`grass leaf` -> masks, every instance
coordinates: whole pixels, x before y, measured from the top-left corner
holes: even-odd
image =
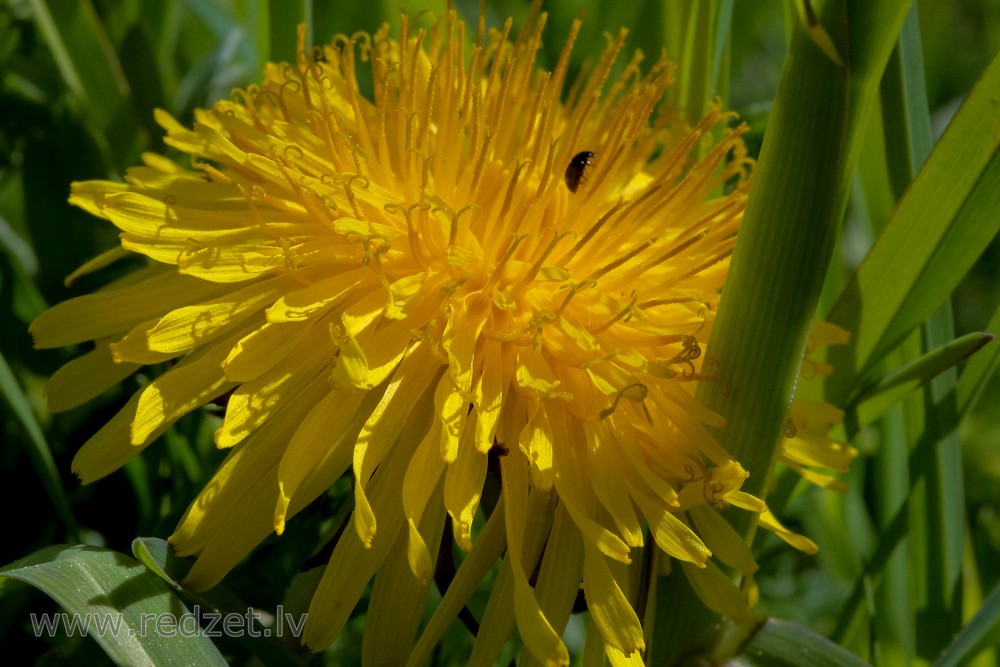
[[[813,667],[864,667],[867,663],[848,651],[817,634],[795,623],[773,619],[769,619],[759,628],[741,649],[736,660],[736,664],[764,667],[797,667],[801,665],[809,665]]]
[[[997,636],[1000,631],[1000,586],[997,586],[971,620],[967,623],[942,655],[933,663],[934,667],[953,667],[964,664],[973,658],[981,651],[997,644]]]
[[[829,361],[839,370],[828,384],[828,400],[843,403],[876,362],[910,331],[937,309],[1000,229],[1000,156],[1000,110],[994,102],[1000,91],[1000,56],[990,64],[930,157],[828,316],[829,321],[852,330],[851,344],[832,350]]]
[[[987,333],[971,333],[932,351],[894,370],[861,390],[858,397],[847,410],[856,412],[856,423],[852,426],[855,431],[872,423],[907,395],[925,385],[942,372],[957,365],[972,355],[994,339],[994,335]]]
[[[203,632],[181,632],[181,622],[195,619],[167,585],[137,561],[117,552],[90,546],[54,545],[0,569],[0,575],[26,582],[45,592],[70,614],[78,614],[80,621],[90,623],[88,635],[96,640],[117,665],[163,664],[214,665],[226,666],[226,661]],[[183,627],[193,630],[193,623]]]
[[[51,501],[71,538],[78,539],[78,527],[44,435],[27,398],[23,392],[4,356],[0,353],[0,394],[29,438],[22,445],[34,466]]]

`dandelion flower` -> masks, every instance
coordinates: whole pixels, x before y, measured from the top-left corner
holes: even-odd
[[[664,567],[677,563],[709,608],[746,619],[749,605],[718,564],[750,576],[756,568],[747,546],[719,514],[726,506],[761,513],[765,503],[739,490],[748,474],[710,435],[723,422],[693,399],[697,382],[718,380],[719,370],[701,360],[742,215],[750,176],[739,125],[716,106],[692,127],[663,99],[675,71],[664,56],[640,69],[641,53],[621,65],[622,30],[571,83],[567,73],[578,21],[551,73],[535,66],[546,14],[536,13],[522,31],[470,29],[452,11],[425,29],[404,18],[398,40],[387,30],[341,37],[307,52],[301,30],[297,63],[266,65],[263,82],[197,113],[190,130],[159,110],[168,145],[191,158],[188,166],[151,153],[120,182],[74,182],[70,201],[120,228],[121,248],[93,262],[96,267],[131,252],[153,261],[107,288],[56,306],[32,324],[37,345],[45,348],[94,340],[96,347],[58,372],[49,389],[53,409],[67,409],[100,394],[142,366],[174,360],[78,451],[73,470],[87,483],[108,474],[142,451],[181,416],[228,395],[215,443],[231,452],[170,538],[178,554],[198,557],[184,584],[195,591],[215,586],[248,552],[351,470],[355,503],[350,528],[340,535],[311,603],[304,641],[317,651],[334,641],[373,576],[366,639],[392,663],[410,653],[448,517],[455,542],[469,553],[415,650],[427,650],[490,566],[504,558],[476,647],[479,657],[494,652],[516,625],[527,650],[543,663],[566,664],[569,656],[560,636],[581,586],[602,647],[616,664],[639,660],[645,645],[631,573],[646,546],[661,549]],[[491,465],[500,469],[502,496],[480,534],[472,530]],[[803,467],[823,458],[805,459],[804,446],[789,449]]]

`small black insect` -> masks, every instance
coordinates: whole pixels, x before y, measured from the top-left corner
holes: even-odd
[[[591,159],[595,153],[588,151],[583,151],[573,156],[568,165],[565,171],[565,181],[568,188],[571,192],[576,192],[583,176],[585,168],[591,164]]]

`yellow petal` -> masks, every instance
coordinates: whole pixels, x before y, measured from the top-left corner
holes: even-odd
[[[642,655],[638,650],[627,655],[618,649],[609,645],[605,645],[605,650],[608,660],[613,667],[642,667],[645,665]]]
[[[850,339],[850,332],[834,324],[827,322],[818,320],[813,322],[810,330],[809,337],[813,344],[817,346],[836,345],[843,345],[848,343]]]
[[[353,466],[355,474],[355,501],[354,524],[361,541],[368,545],[374,536],[376,528],[376,518],[367,498],[366,487],[374,471],[384,460],[401,434],[420,399],[425,397],[428,388],[438,376],[439,363],[423,343],[414,346],[398,367],[384,394],[359,434],[353,456]],[[399,454],[387,458],[395,459]]]
[[[795,421],[803,420],[815,423],[810,425],[822,427],[839,423],[843,420],[844,412],[827,402],[802,398],[794,398],[790,410],[790,414]]]
[[[315,651],[325,649],[339,634],[371,578],[388,556],[403,525],[404,515],[399,492],[408,463],[423,434],[411,429],[403,429],[395,451],[397,455],[388,458],[374,474],[368,493],[373,513],[380,517],[378,533],[372,535],[369,544],[364,543],[349,532],[344,533],[336,546],[310,604],[302,642]],[[425,420],[423,415],[411,415],[411,420]]]
[[[425,323],[414,321],[411,317],[404,320],[392,321],[377,329],[368,341],[362,346],[365,360],[366,372],[362,378],[358,378],[358,386],[362,388],[372,388],[382,383],[395,371],[413,336],[413,330]]]
[[[557,633],[562,634],[569,620],[582,581],[584,549],[580,533],[564,506],[560,504],[556,509],[551,531],[546,542],[545,549],[535,588],[535,593],[540,608]],[[522,656],[522,660],[528,656]]]
[[[620,455],[611,444],[612,440],[602,423],[592,427],[587,425],[590,430],[589,447],[587,451],[587,468],[589,472],[591,485],[604,508],[608,511],[625,540],[631,546],[639,546],[643,545],[642,527],[635,513],[632,500],[626,487],[622,482],[626,478],[620,459]]]
[[[666,552],[679,560],[693,563],[702,568],[712,553],[699,537],[690,528],[674,515],[663,502],[637,489],[632,488],[632,495],[649,524],[650,530],[658,546]]]
[[[843,480],[804,467],[799,464],[784,457],[781,457],[784,463],[810,483],[826,490],[842,493],[847,490],[847,485]]]
[[[433,574],[433,566],[434,558],[419,528],[424,511],[431,496],[439,486],[438,482],[446,466],[441,459],[438,443],[439,435],[437,431],[440,427],[434,423],[421,441],[407,469],[402,488],[403,507],[408,521],[408,543],[407,548],[408,560],[412,574],[423,582],[427,582]]]
[[[362,663],[368,665],[402,665],[411,651],[412,642],[424,613],[429,587],[429,579],[418,579],[413,576],[406,555],[406,533],[400,532],[396,542],[385,562],[375,575],[362,640]],[[433,544],[439,544],[445,521],[445,517],[439,484],[427,511],[420,523],[420,528]],[[436,548],[430,556],[429,571],[433,572],[439,552]]]
[[[119,342],[112,344],[111,348],[116,359],[138,363],[158,363],[164,354],[177,355],[205,344],[230,330],[258,312],[277,298],[295,287],[295,282],[284,275],[276,278],[255,283],[225,296],[195,305],[173,309],[150,328],[145,323],[135,328]]]
[[[209,297],[218,291],[218,286],[165,271],[159,267],[151,267],[129,276],[125,281],[100,292],[71,299],[56,305],[41,314],[29,327],[37,348],[58,347],[116,334],[170,310]]]
[[[266,220],[267,230],[261,225],[261,220],[252,215],[235,216],[231,211],[220,211],[216,212],[180,206],[134,192],[107,194],[103,199],[102,214],[124,232],[137,237],[143,237],[160,242],[175,243],[192,239],[205,244],[219,244],[235,242],[268,242],[279,236],[294,237],[315,231],[315,224],[306,217],[295,220],[285,214],[284,220],[276,219]],[[220,192],[228,186],[216,184]]]
[[[495,564],[505,547],[505,519],[501,500],[477,537],[472,550],[463,561],[426,626],[406,663],[407,667],[418,667],[425,664],[456,616],[463,608],[487,573]]]
[[[309,324],[289,323],[265,323],[238,342],[222,364],[226,377],[233,382],[244,382],[258,377],[272,368],[292,351],[297,348],[310,329]]]
[[[740,590],[713,562],[708,561],[705,567],[700,568],[685,562],[681,563],[684,573],[697,595],[710,609],[727,616],[739,622],[751,621],[753,615]]]
[[[71,469],[81,480],[83,484],[88,484],[116,470],[142,451],[145,446],[131,446],[129,438],[131,426],[139,401],[139,394],[135,394],[126,405],[79,449],[73,459]],[[167,429],[163,427],[160,432]]]
[[[644,650],[645,646],[641,626],[637,615],[615,580],[602,554],[590,545],[585,545],[584,552],[583,585],[591,617],[597,625],[606,644],[626,654]]]
[[[350,465],[355,440],[365,420],[379,398],[375,392],[341,391],[329,391],[322,399],[318,400],[296,428],[280,461],[277,477],[279,491],[277,504],[274,511],[274,528],[277,533],[282,534],[293,501],[299,508],[305,505],[315,484],[310,480],[321,480],[318,484],[322,489],[322,480],[331,482],[340,477]]]
[[[504,557],[490,592],[489,600],[484,611],[473,649],[468,661],[470,667],[489,667],[496,664],[502,647],[516,628],[514,593],[514,583],[511,563],[508,550],[508,555]]]
[[[545,492],[552,487],[554,474],[553,467],[553,439],[546,407],[542,406],[535,413],[521,433],[519,445],[521,451],[525,453],[531,463],[532,481],[534,487]]]
[[[130,442],[134,445],[145,445],[164,429],[182,416],[230,390],[235,386],[226,380],[220,365],[236,341],[247,334],[244,330],[209,347],[196,351],[166,373],[152,382],[139,392],[139,402],[131,428]]]
[[[528,520],[526,503],[528,494],[528,470],[523,458],[516,456],[501,457],[501,466],[504,483],[503,487],[504,507],[507,522],[508,552],[514,584],[514,605],[518,628],[528,650],[545,664],[569,665],[569,655],[565,646],[541,611],[525,573],[521,558],[523,551],[522,529]]]
[[[442,425],[440,445],[442,458],[448,463],[453,462],[458,454],[460,438],[468,418],[471,396],[461,392],[450,375],[446,373],[438,382],[434,395],[435,399],[434,410]]]
[[[588,506],[596,506],[596,499],[587,499],[593,492],[585,482],[585,472],[569,440],[564,427],[556,431],[553,442],[554,448],[554,464],[555,476],[554,483],[562,504],[573,518],[585,541],[595,545],[602,553],[622,562],[630,563],[629,546],[616,535],[599,524],[594,520]],[[558,428],[561,421],[553,417],[550,423]]]
[[[114,247],[87,261],[76,269],[64,279],[64,286],[69,287],[77,280],[81,277],[94,273],[115,263],[120,260],[130,256],[128,252],[120,247]]]
[[[315,283],[305,288],[297,290],[277,300],[266,312],[267,322],[297,322],[317,317],[341,302],[350,294],[357,294],[356,288],[372,279],[373,275],[370,270],[364,268],[345,272]]]
[[[245,504],[251,496],[259,492],[271,499],[272,505],[263,512],[267,516],[273,508],[274,496],[277,491],[276,476],[277,467],[291,435],[309,411],[311,404],[304,403],[306,398],[318,402],[328,390],[321,381],[314,381],[301,395],[303,402],[296,402],[280,413],[262,429],[230,452],[211,480],[187,509],[184,516],[170,539],[178,553],[188,555],[200,552],[221,530],[230,515]],[[261,538],[270,532],[272,523],[268,521],[257,524]]]
[[[718,559],[748,577],[757,571],[758,567],[754,559],[748,544],[715,509],[707,505],[703,505],[690,510],[689,514],[697,529],[699,537]]]
[[[373,289],[343,311],[340,316],[341,326],[331,326],[331,334],[340,346],[340,352],[331,375],[331,384],[336,387],[365,387],[370,384],[368,380],[369,368],[365,348],[372,340],[375,332],[382,319],[382,314],[385,308],[384,296],[381,289]],[[394,349],[389,352],[395,356],[405,353],[406,347]]]
[[[805,466],[817,466],[829,468],[841,472],[846,472],[851,462],[859,452],[853,447],[823,438],[803,434],[799,437],[785,438],[781,444],[781,456],[786,459]]]
[[[127,191],[128,186],[123,183],[95,180],[71,182],[71,194],[68,202],[79,207],[97,217],[104,218],[102,211],[104,197],[108,194]]]
[[[215,433],[215,444],[221,448],[231,447],[246,437],[289,402],[302,387],[325,369],[334,348],[327,345],[328,336],[322,327],[316,327],[306,335],[297,354],[291,354],[278,372],[264,374],[244,383],[235,390],[228,401],[224,420]]]
[[[477,414],[475,444],[478,450],[485,453],[492,447],[505,391],[502,363],[502,355],[499,345],[485,345],[483,368],[475,387],[473,396]]]
[[[191,590],[205,590],[216,585],[255,547],[272,532],[271,510],[276,503],[278,491],[276,481],[277,460],[291,432],[304,416],[310,405],[328,390],[324,382],[316,381],[302,394],[302,404],[295,404],[273,420],[273,425],[256,440],[255,447],[266,451],[248,455],[243,464],[230,470],[232,491],[223,494],[211,483],[206,487],[207,497],[199,497],[188,511],[196,511],[190,520],[186,515],[182,525],[189,520],[194,536],[189,541],[182,540],[180,529],[170,538],[180,553],[188,553],[190,549],[198,548],[198,558],[183,582]],[[322,487],[305,500],[309,503],[326,487]]]
[[[766,510],[760,514],[759,521],[760,526],[774,533],[783,540],[797,549],[807,554],[816,554],[819,550],[818,546],[812,541],[806,537],[793,532],[780,523],[770,510]]]
[[[452,520],[455,542],[465,550],[471,549],[471,535],[472,523],[478,509],[487,469],[487,455],[475,448],[473,444],[476,417],[472,416],[466,425],[456,459],[448,465],[445,486],[444,501]],[[440,449],[437,453],[440,461]]]
[[[107,345],[99,345],[97,348],[80,357],[69,362],[53,374],[45,389],[50,408],[54,412],[65,411],[83,404],[98,396],[112,387],[120,383],[139,368],[138,364],[115,363]]]

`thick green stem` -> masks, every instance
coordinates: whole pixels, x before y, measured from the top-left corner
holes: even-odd
[[[718,441],[751,473],[743,489],[762,497],[782,432],[824,279],[845,210],[867,115],[909,3],[899,0],[829,0],[817,16],[808,7],[794,32],[719,310],[706,353],[719,364],[722,381],[699,385],[698,399],[725,418],[728,425],[717,432]],[[657,625],[665,631],[655,636],[666,637],[674,620],[696,614],[700,603],[688,594],[658,597]],[[688,637],[667,639],[652,654],[654,665],[672,662]],[[756,524],[756,515],[733,509],[724,516],[749,540]]]

